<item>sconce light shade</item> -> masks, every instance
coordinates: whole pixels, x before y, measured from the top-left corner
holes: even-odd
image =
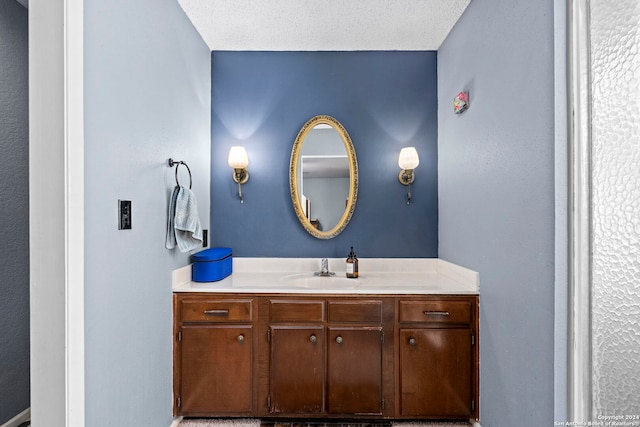
[[[242,189],[241,185],[249,181],[249,174],[246,168],[249,164],[247,152],[243,146],[232,146],[229,152],[228,159],[228,165],[234,169],[233,175],[233,179],[238,185],[238,195],[241,203],[243,203]]]
[[[399,156],[398,163],[399,167],[404,170],[411,170],[416,168],[419,164],[419,157],[415,147],[406,147],[401,149]]]
[[[415,178],[413,171],[419,164],[419,158],[415,147],[406,147],[401,149],[398,160],[398,164],[401,169],[398,178],[401,184],[408,186],[407,199],[407,205],[409,205],[411,201],[411,183],[413,183]]]
[[[245,148],[241,146],[231,146],[228,157],[228,165],[235,169],[243,169],[247,167],[249,163],[248,156]]]

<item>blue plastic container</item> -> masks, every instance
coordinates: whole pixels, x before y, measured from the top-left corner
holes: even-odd
[[[192,255],[192,280],[195,282],[212,282],[221,280],[228,276],[232,273],[232,248],[218,247],[207,249]]]

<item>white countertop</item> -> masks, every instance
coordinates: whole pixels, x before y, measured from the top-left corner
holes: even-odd
[[[476,272],[440,259],[428,258],[359,258],[359,277],[355,279],[346,279],[344,259],[329,259],[329,269],[337,274],[330,277],[319,277],[312,274],[320,269],[320,259],[312,258],[233,258],[233,274],[218,282],[191,282],[191,264],[173,271],[173,292],[234,293],[287,293],[310,294],[458,294],[479,295],[479,276]]]

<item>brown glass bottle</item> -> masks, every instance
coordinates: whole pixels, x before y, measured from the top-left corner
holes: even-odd
[[[346,261],[346,278],[358,278],[358,260],[353,250],[353,247],[351,247],[351,250]]]

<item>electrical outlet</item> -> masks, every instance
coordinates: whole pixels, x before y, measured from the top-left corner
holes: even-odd
[[[118,230],[127,230],[132,228],[131,207],[131,201],[127,200],[118,200],[118,207],[119,217]]]

